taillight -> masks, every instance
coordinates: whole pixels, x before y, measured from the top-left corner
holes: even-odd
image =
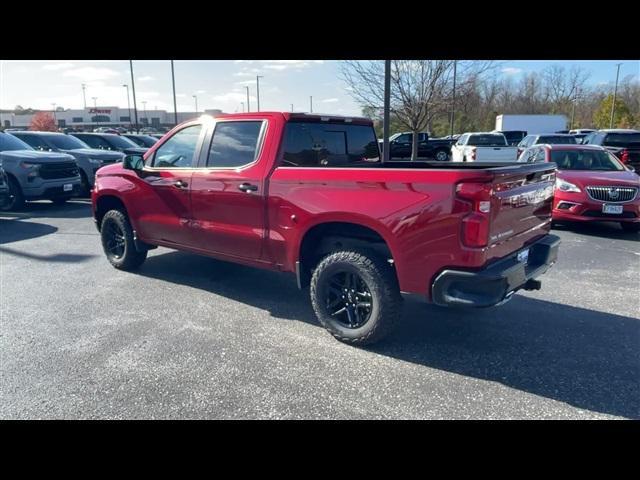
[[[629,158],[629,152],[626,148],[622,150],[620,156],[621,161],[626,164],[628,162]]]
[[[475,147],[471,149],[471,154],[470,158],[475,161],[476,159],[476,149]]]
[[[471,206],[471,212],[462,219],[462,243],[466,246],[474,248],[479,248],[488,246],[492,189],[490,184],[486,183],[463,182],[456,185],[456,197]]]

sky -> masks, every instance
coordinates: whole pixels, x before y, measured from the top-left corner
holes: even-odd
[[[317,112],[350,115],[360,115],[361,109],[351,97],[346,85],[340,78],[340,61],[324,60],[266,60],[198,61],[175,60],[175,70],[177,105],[179,111],[194,111],[196,94],[199,112],[208,109],[220,109],[226,112],[242,111],[241,101],[247,103],[245,86],[249,86],[249,101],[252,112],[256,109],[256,75],[264,76],[260,80],[260,110],[290,111],[292,103],[294,111],[309,111],[310,96],[313,96],[313,111]],[[65,108],[83,108],[82,83],[86,84],[87,105],[92,107],[96,96],[96,106],[127,106],[127,94],[123,84],[131,85],[129,61],[4,61],[0,62],[0,109],[13,109],[17,104],[25,108],[51,109],[53,104]],[[640,61],[509,61],[499,61],[496,73],[516,80],[528,72],[539,71],[552,64],[558,64],[569,68],[575,64],[589,72],[588,83],[594,85],[615,83],[616,64],[621,62],[620,79],[631,75],[640,81]],[[138,109],[142,110],[145,101],[147,110],[160,109],[173,111],[170,61],[140,61],[133,61]]]

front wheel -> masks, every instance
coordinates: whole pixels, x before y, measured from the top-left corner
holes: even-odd
[[[640,232],[640,223],[633,223],[621,222],[621,226],[625,232]]]
[[[334,337],[343,342],[360,345],[370,344],[380,340],[389,334],[397,324],[400,318],[402,309],[402,300],[394,270],[388,262],[373,253],[356,251],[337,251],[325,257],[313,272],[310,291],[313,308],[320,322]]]
[[[103,248],[108,260],[115,268],[127,271],[135,270],[143,264],[147,256],[147,251],[138,251],[134,245],[133,231],[126,215],[122,212],[118,210],[110,210],[103,216],[101,227],[101,237]]]
[[[9,192],[10,197],[9,199],[2,208],[2,210],[7,211],[17,211],[22,210],[25,206],[25,200],[20,186],[14,178],[10,177],[8,178]]]

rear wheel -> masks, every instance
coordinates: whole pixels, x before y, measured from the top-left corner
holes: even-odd
[[[134,245],[133,231],[126,215],[122,212],[118,210],[110,210],[103,216],[101,227],[101,238],[104,252],[108,260],[115,268],[128,271],[137,269],[143,264],[147,256],[147,251],[138,251]]]
[[[438,161],[446,161],[449,159],[449,155],[447,151],[447,150],[442,149],[435,152],[435,159]]]
[[[18,211],[24,208],[25,202],[21,187],[16,180],[12,177],[8,177],[8,181],[10,198],[8,202],[2,207],[2,210],[7,211]]]
[[[640,223],[633,223],[621,222],[621,226],[625,232],[640,232]]]
[[[364,251],[339,251],[328,255],[319,264],[313,272],[310,291],[313,308],[320,322],[334,337],[343,342],[360,345],[370,344],[380,340],[389,334],[398,323],[402,309],[402,300],[393,268],[386,260],[372,253]]]

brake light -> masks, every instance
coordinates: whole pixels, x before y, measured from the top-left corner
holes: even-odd
[[[620,157],[621,161],[626,164],[629,160],[629,152],[626,148],[622,150]]]
[[[474,248],[480,248],[488,246],[492,188],[490,184],[486,183],[463,182],[456,185],[456,197],[471,207],[471,212],[462,219],[462,243],[466,246]]]
[[[474,146],[471,150],[471,156],[470,158],[475,161],[476,159],[476,149]]]

